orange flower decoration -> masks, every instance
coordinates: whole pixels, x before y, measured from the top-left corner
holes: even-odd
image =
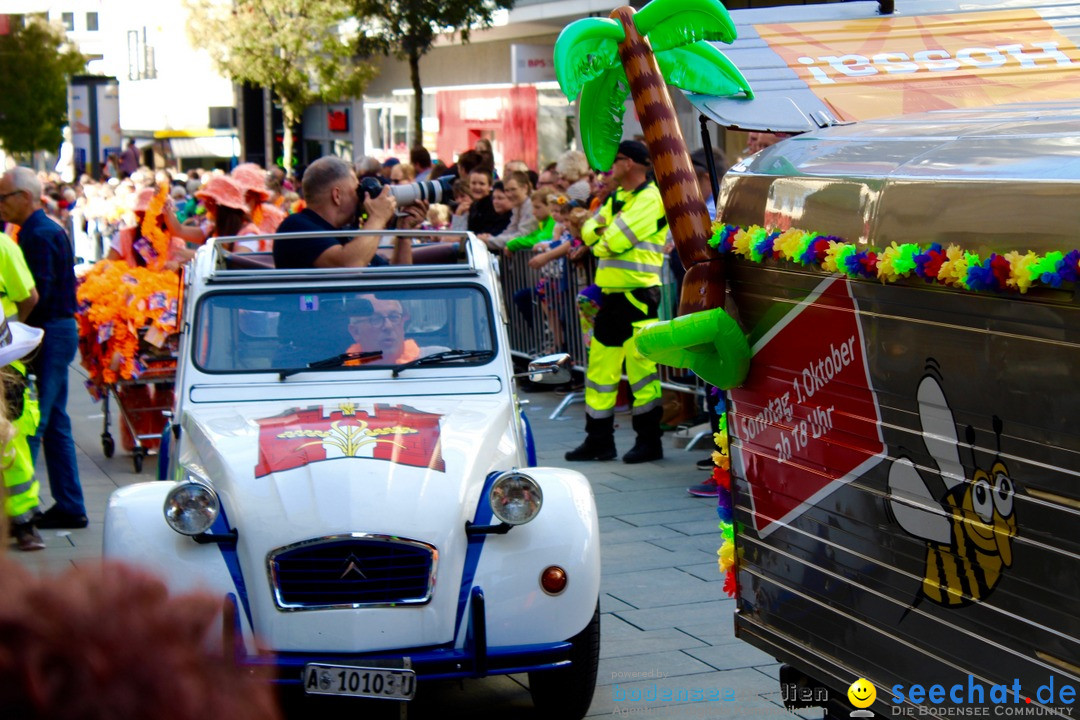
[[[150,362],[151,346],[159,346],[168,336],[177,333],[179,278],[176,272],[128,266],[124,261],[106,261],[98,262],[81,281],[77,292],[78,308],[77,317],[83,366],[89,371],[92,382],[96,384],[113,384],[119,380],[139,377]],[[167,258],[167,244],[160,257]]]

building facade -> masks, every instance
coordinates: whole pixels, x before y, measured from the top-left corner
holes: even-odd
[[[86,76],[115,77],[118,87],[118,124],[108,119],[99,144],[101,153],[123,146],[126,138],[135,138],[148,166],[231,166],[240,155],[236,126],[236,100],[233,84],[214,70],[207,52],[192,47],[186,33],[187,12],[181,0],[156,0],[148,3],[135,0],[5,0],[0,11],[11,16],[41,15],[64,28],[69,39],[88,57]]]

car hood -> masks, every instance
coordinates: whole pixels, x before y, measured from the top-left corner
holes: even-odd
[[[406,402],[251,403],[190,406],[184,413],[180,463],[200,469],[219,492],[228,523],[260,551],[311,538],[353,532],[382,533],[438,543],[446,540],[445,532],[471,518],[485,478],[492,470],[505,470],[521,463],[513,405],[506,397],[410,399]]]

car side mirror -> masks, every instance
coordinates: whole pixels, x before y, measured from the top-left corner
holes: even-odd
[[[566,353],[557,353],[536,358],[529,362],[527,373],[520,373],[514,376],[528,378],[532,383],[554,385],[569,383],[572,379],[572,363],[571,356]]]

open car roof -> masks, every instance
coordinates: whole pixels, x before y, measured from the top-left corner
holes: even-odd
[[[687,99],[702,113],[722,126],[744,130],[799,132],[866,119],[954,108],[974,108],[1013,103],[1068,99],[1080,96],[1080,0],[1041,2],[1035,0],[898,0],[894,14],[882,15],[877,2],[846,2],[731,11],[739,36],[732,45],[717,45],[746,76],[756,96],[752,100],[687,93]]]

